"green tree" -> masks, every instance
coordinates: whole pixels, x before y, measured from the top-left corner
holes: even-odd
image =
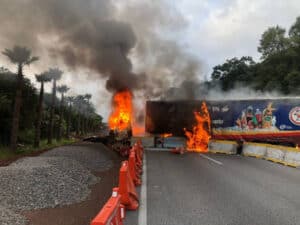
[[[85,94],[84,97],[88,102],[89,105],[90,102],[90,98],[91,100],[92,96],[91,94]]]
[[[39,147],[40,143],[41,131],[41,125],[43,109],[44,93],[44,83],[50,82],[51,81],[51,77],[49,76],[48,72],[44,72],[44,73],[37,75],[35,75],[37,82],[39,82],[41,84],[40,89],[38,106],[37,111],[37,116],[35,126],[35,132],[34,147]]]
[[[285,29],[282,28],[278,26],[274,27],[271,27],[266,31],[262,34],[262,36],[260,40],[260,44],[258,48],[258,53],[259,51],[262,55],[262,59],[266,59],[270,56],[280,52],[284,50],[289,46],[289,42],[288,38],[285,37]]]
[[[74,108],[76,109],[77,119],[76,131],[76,135],[82,134],[84,133],[83,128],[84,130],[83,123],[83,116],[85,100],[85,96],[81,95],[79,95],[75,97],[74,102]]]
[[[241,57],[240,59],[236,58],[234,58],[227,60],[224,64],[215,66],[213,69],[212,78],[214,82],[217,81],[221,84],[222,89],[226,91],[227,90],[234,88],[237,83],[249,83],[253,78],[253,67],[255,63],[251,57]]]
[[[300,45],[300,16],[298,17],[297,17],[296,21],[291,27],[289,31],[289,35],[291,40],[291,42],[294,47],[298,47],[299,49]]]
[[[286,82],[288,87],[289,93],[296,94],[300,95],[300,71],[294,71],[296,70],[292,71],[288,74],[287,75],[285,78]]]
[[[50,68],[48,72],[49,75],[53,81],[52,95],[52,99],[50,113],[50,118],[48,130],[48,144],[51,144],[52,142],[54,130],[54,114],[55,108],[56,92],[57,88],[56,86],[57,80],[60,80],[63,73],[63,71],[58,68]]]
[[[11,72],[7,69],[8,68],[3,67],[0,67],[0,74],[6,74]]]
[[[66,85],[62,85],[58,87],[57,86],[57,90],[60,94],[61,92],[61,102],[60,107],[59,118],[58,131],[57,140],[60,141],[62,136],[62,129],[63,131],[62,126],[63,117],[64,101],[64,95],[69,89]]]
[[[90,100],[92,97],[92,95],[90,94],[85,94],[84,96],[87,101],[86,100],[85,108],[86,106],[85,114],[84,127],[84,131],[87,132],[88,128],[88,126],[89,128],[91,124],[90,123],[90,119],[91,119],[88,115],[90,112],[90,106],[91,108]]]
[[[3,73],[0,72],[0,95],[3,100],[0,104],[0,141],[0,145],[10,145],[10,140],[11,128],[12,121],[14,102],[17,84],[17,74],[8,71]],[[33,126],[36,116],[36,108],[38,100],[36,94],[36,90],[30,81],[30,80],[25,77],[24,78],[22,90],[22,106],[20,112],[19,126],[18,137],[18,142],[29,143],[33,143],[34,137]],[[30,137],[32,135],[31,139],[26,139]]]
[[[84,135],[89,132],[95,132],[98,128],[99,130],[103,118],[99,115],[97,115],[95,111],[96,111],[94,106],[93,105],[89,100],[92,96],[88,94],[86,95],[79,95],[75,97],[67,98],[69,102],[69,115],[72,115],[72,122],[74,125],[73,130],[76,131],[76,135]],[[68,125],[69,123],[68,121],[66,126],[72,128],[72,126]]]
[[[300,18],[299,16],[289,30],[289,36],[285,37],[285,29],[278,26],[269,28],[262,34],[258,50],[262,55],[260,63],[254,63],[252,59],[247,57],[243,57],[240,59],[235,58],[228,60],[223,65],[218,65],[213,68],[212,79],[209,86],[221,85],[224,91],[234,88],[238,83],[242,83],[243,86],[247,86],[261,91],[276,92],[284,95],[289,94],[299,94],[300,84],[300,22]]]
[[[11,102],[8,98],[7,96],[3,95],[1,95],[0,98],[0,106],[1,104],[0,110],[0,114],[2,114],[9,111],[10,110],[10,106]]]
[[[9,135],[6,133],[9,132],[10,121],[11,107],[11,100],[8,95],[7,95],[0,93],[0,118],[1,130],[3,131],[0,131],[0,145],[4,144],[8,144],[7,143],[9,139]]]
[[[72,96],[68,96],[66,100],[67,100],[68,107],[67,114],[67,123],[66,134],[66,138],[69,138],[70,136],[71,125],[72,109],[72,105],[74,101],[74,97]]]
[[[22,103],[22,91],[24,83],[23,68],[23,67],[27,65],[28,66],[39,59],[38,57],[32,56],[31,55],[31,51],[25,47],[18,46],[14,46],[13,49],[5,49],[2,53],[9,58],[10,61],[18,66],[17,80],[17,84],[15,97],[13,115],[11,133],[10,147],[12,151],[15,151],[17,147],[17,143],[19,127],[20,112]]]

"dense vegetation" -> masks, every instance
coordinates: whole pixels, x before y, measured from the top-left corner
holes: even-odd
[[[92,96],[90,94],[74,96],[64,96],[69,89],[66,85],[56,86],[56,82],[64,73],[55,67],[36,76],[37,81],[41,84],[38,88],[34,87],[28,78],[21,71],[21,84],[19,83],[20,67],[17,74],[3,67],[0,67],[0,146],[9,146],[13,150],[17,149],[17,144],[26,145],[34,145],[36,148],[40,146],[40,142],[46,143],[46,140],[51,143],[55,139],[58,141],[69,138],[76,135],[84,135],[90,132],[95,132],[100,126],[102,122],[102,117],[95,112],[95,109],[90,100]],[[44,93],[44,85],[50,85],[52,80],[53,89],[52,93]],[[17,122],[18,124],[17,129],[13,130],[13,125],[16,121],[14,118],[17,114],[18,118]],[[18,102],[20,111],[19,116],[16,112],[16,102]],[[15,144],[12,136],[16,135],[17,139]],[[21,94],[17,91],[20,86],[17,85],[21,85]],[[22,100],[15,100],[18,96]],[[13,131],[18,133],[12,135]],[[56,93],[56,90],[59,94],[59,97]]]
[[[219,84],[225,92],[238,86],[254,88],[254,90],[267,91],[275,91],[285,95],[289,94],[296,95],[300,93],[300,16],[294,22],[287,33],[285,29],[278,26],[268,28],[262,35],[258,48],[258,52],[261,53],[261,58],[260,62],[255,62],[251,57],[247,56],[236,58],[228,59],[224,64],[215,66],[213,69],[211,84]]]

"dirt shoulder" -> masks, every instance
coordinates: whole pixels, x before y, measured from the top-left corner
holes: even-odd
[[[99,172],[92,171],[93,174],[100,178],[99,182],[91,187],[91,193],[87,200],[83,201],[83,202],[61,207],[45,209],[28,211],[24,211],[22,214],[29,220],[29,225],[88,225],[92,219],[93,219],[103,206],[110,196],[113,187],[118,186],[118,176],[120,165],[122,159],[114,152],[106,148],[102,150],[105,157],[109,158],[113,163],[112,167],[106,170]],[[92,148],[98,147],[98,144],[87,144]]]

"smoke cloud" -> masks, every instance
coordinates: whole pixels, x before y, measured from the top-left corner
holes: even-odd
[[[118,13],[119,17],[134,25],[133,27],[138,39],[137,45],[132,54],[137,66],[135,71],[145,73],[146,86],[143,86],[145,97],[156,98],[160,98],[167,92],[175,87],[181,86],[187,80],[198,83],[201,73],[201,68],[202,64],[199,59],[187,51],[188,47],[180,43],[170,36],[181,36],[189,25],[184,16],[180,14],[176,8],[165,1],[150,1],[142,0],[138,1],[134,0],[130,0],[124,3]]]
[[[51,62],[44,62],[49,64],[60,61],[73,71],[88,70],[93,72],[91,79],[106,78],[106,89],[112,92],[127,89],[140,92],[143,96],[153,98],[161,96],[171,88],[184,84],[186,80],[193,82],[198,81],[201,63],[193,56],[185,50],[186,46],[177,42],[172,36],[176,30],[178,34],[186,28],[188,24],[176,8],[164,1],[128,0],[42,0],[22,0],[18,1],[0,0],[0,13],[1,29],[0,46],[8,48],[16,44],[28,46],[37,54],[42,54],[46,52]],[[40,55],[42,61],[44,57]]]

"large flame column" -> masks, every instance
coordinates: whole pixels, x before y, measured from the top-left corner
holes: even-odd
[[[123,90],[125,91],[120,91],[114,94],[112,101],[112,111],[109,117],[109,121],[108,121],[110,129],[115,130],[124,131],[122,130],[130,129],[131,125],[132,117],[132,107],[133,109],[132,102],[132,93],[128,90]]]
[[[208,150],[208,144],[211,137],[210,135],[211,129],[211,121],[209,113],[207,106],[205,102],[203,102],[201,108],[201,112],[194,112],[195,119],[196,121],[196,125],[194,125],[192,131],[187,131],[189,130],[184,129],[187,140],[186,144],[189,151],[202,152],[207,152]]]

